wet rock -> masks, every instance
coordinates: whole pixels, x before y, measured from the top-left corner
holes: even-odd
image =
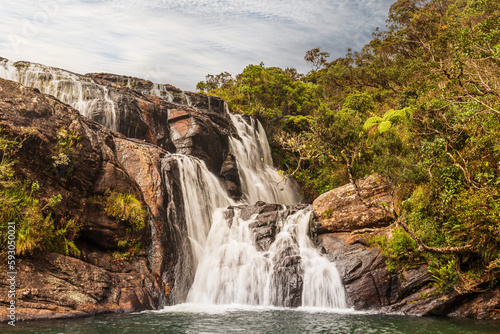
[[[414,269],[408,269],[398,274],[389,272],[386,268],[385,258],[380,253],[379,249],[366,247],[363,242],[352,243],[353,237],[350,233],[333,233],[320,235],[318,241],[330,260],[336,263],[344,286],[349,305],[357,309],[376,309],[397,303],[401,300],[429,283],[431,276],[425,266]],[[362,240],[361,235],[356,238]]]
[[[253,218],[256,221],[250,224],[250,228],[252,229],[256,248],[260,251],[268,251],[271,244],[275,241],[276,236],[280,231],[279,222],[286,218],[288,216],[295,213],[300,210],[308,206],[306,205],[302,205],[284,206],[280,204],[271,204],[260,201],[252,205],[244,205],[236,207],[240,212],[241,219],[246,220]],[[234,217],[234,213],[230,206],[226,214],[226,218]]]
[[[229,152],[228,130],[225,131],[213,122],[207,113],[203,113],[192,109],[170,109],[168,121],[170,128],[170,134],[172,141],[177,153],[191,155],[199,158],[205,162],[211,172],[218,173],[221,169],[224,158]],[[222,117],[217,114],[210,115],[222,122]],[[229,121],[225,121],[228,129],[230,129]]]
[[[220,175],[223,179],[223,184],[229,195],[235,200],[241,199],[242,194],[241,183],[238,169],[235,157],[231,154],[228,154],[221,167]]]
[[[319,196],[313,203],[313,208],[314,212],[318,218],[314,228],[317,234],[336,232],[343,232],[352,231],[364,228],[387,226],[393,219],[391,214],[379,207],[368,207],[362,203],[356,194],[355,187],[351,183],[347,185],[334,189]],[[359,181],[360,192],[363,199],[368,203],[390,203],[391,199],[389,188],[379,176],[373,175]]]

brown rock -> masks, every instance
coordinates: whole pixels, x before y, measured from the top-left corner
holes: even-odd
[[[150,247],[149,253],[137,256],[125,264],[116,264],[107,253],[117,249],[118,241],[131,237],[139,240],[146,246],[152,244],[152,232],[149,224],[140,232],[128,231],[125,224],[106,215],[101,205],[93,199],[105,194],[106,189],[114,189],[121,192],[134,194],[146,208],[157,205],[152,199],[155,195],[143,190],[136,181],[144,181],[138,174],[132,178],[122,160],[123,156],[117,156],[115,140],[120,144],[125,140],[123,136],[81,116],[77,111],[53,98],[11,81],[0,79],[0,127],[2,134],[10,138],[21,138],[25,139],[17,154],[16,172],[19,177],[36,181],[41,185],[37,195],[43,200],[60,193],[63,199],[53,210],[53,217],[73,218],[81,223],[82,227],[75,241],[82,253],[82,258],[78,259],[53,253],[49,254],[41,252],[32,258],[19,258],[18,269],[18,279],[20,295],[18,314],[20,319],[29,319],[49,317],[62,317],[109,312],[131,311],[155,308],[163,301],[162,282],[149,268],[149,262],[145,256],[168,259],[169,250]],[[58,133],[61,128],[71,131],[79,137],[77,144],[66,153],[73,166],[63,173],[54,169],[53,157],[57,151]],[[6,284],[0,283],[0,305],[7,302]],[[146,222],[155,222],[155,217],[148,208]],[[132,148],[122,153],[131,155]],[[5,270],[0,281],[5,282]],[[169,265],[164,265],[160,270],[166,270]],[[143,195],[149,195],[146,203]],[[169,224],[164,218],[161,223]]]
[[[115,273],[77,259],[53,253],[48,253],[29,259],[23,259],[19,261],[19,269],[16,278],[17,289],[16,308],[18,320],[25,320],[45,318],[60,318],[76,316],[91,315],[99,313],[139,311],[158,307],[158,299],[155,292],[158,288],[149,276],[138,272],[124,273]],[[0,276],[0,289],[1,299],[6,298],[8,288],[6,284],[6,271],[1,271]],[[6,320],[7,309],[2,307],[0,313],[1,318]]]
[[[315,227],[315,232],[318,234],[334,232],[341,232],[352,231],[363,228],[387,226],[393,219],[392,215],[380,207],[368,207],[362,203],[356,194],[355,187],[351,183],[347,185],[334,189],[318,197],[313,203],[313,209],[318,218],[318,223]],[[359,187],[361,195],[366,202],[371,203],[390,203],[391,199],[388,185],[382,181],[380,177],[373,175],[360,181]]]
[[[448,316],[453,317],[483,319],[491,319],[500,320],[500,285],[483,293],[471,294],[462,304],[455,308],[452,312],[448,313]]]

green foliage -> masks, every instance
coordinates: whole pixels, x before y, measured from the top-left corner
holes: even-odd
[[[328,209],[324,211],[320,216],[320,218],[327,219],[331,218],[333,213],[334,212],[330,209]]]
[[[460,271],[457,262],[455,258],[447,259],[442,257],[438,258],[432,256],[429,262],[429,271],[432,275],[432,277],[438,288],[442,291],[450,290],[458,281],[460,277]]]
[[[114,190],[108,190],[102,200],[106,214],[128,224],[133,231],[140,231],[145,228],[145,218],[146,212],[141,203],[134,195],[121,193]]]
[[[144,245],[140,241],[132,240],[123,240],[118,242],[119,250],[113,252],[112,254],[113,260],[120,264],[126,261],[129,261],[135,257],[140,251],[145,249]]]
[[[365,93],[357,93],[352,93],[346,96],[343,102],[343,108],[350,109],[354,110],[362,114],[367,114],[375,110],[375,105],[372,96]]]
[[[389,182],[396,214],[403,216],[417,236],[428,246],[440,248],[470,245],[469,252],[455,255],[420,253],[405,232],[396,228],[392,239],[379,242],[392,270],[402,264],[427,263],[438,287],[471,290],[478,282],[492,280],[500,272],[499,261],[500,143],[500,2],[493,0],[459,0],[453,1],[431,0],[398,0],[390,7],[387,31],[375,30],[372,41],[359,51],[349,50],[344,57],[327,62],[327,55],[318,48],[307,51],[305,59],[314,66],[308,75],[300,75],[295,71],[249,64],[233,81],[210,92],[226,99],[234,111],[252,114],[261,120],[271,136],[275,161],[298,180],[308,200],[312,200],[320,193],[349,181],[349,173],[356,179],[376,172]]]
[[[71,154],[70,150],[75,146],[80,138],[77,134],[75,134],[72,130],[68,131],[64,128],[60,128],[57,136],[56,155],[52,156],[53,166],[58,170],[63,170],[65,174],[60,176],[64,177],[72,173],[73,163],[71,159]]]
[[[0,164],[0,230],[2,230],[0,241],[3,250],[6,250],[8,222],[14,222],[16,229],[16,250],[18,255],[29,255],[34,254],[38,251],[50,251],[70,255],[79,256],[80,252],[74,243],[76,237],[81,226],[76,220],[72,219],[67,220],[62,218],[55,219],[50,210],[61,202],[62,197],[59,193],[45,200],[45,206],[36,195],[40,187],[37,181],[20,180],[16,175],[14,167],[16,163],[15,154],[22,144],[20,140],[12,140],[2,135],[0,139],[0,146],[2,157]]]
[[[381,117],[376,116],[368,119],[363,126],[363,130],[367,131],[375,128],[377,133],[382,133],[386,132],[390,130],[393,124],[396,124],[403,121],[409,117],[411,108],[407,107],[399,110],[390,109]],[[377,125],[377,127],[374,126]]]
[[[389,239],[386,235],[380,235],[373,237],[368,240],[368,244],[371,246],[379,246],[381,250],[382,255],[386,257],[387,269],[392,272],[393,272],[402,267],[406,267],[410,268],[422,263],[423,261],[422,257],[416,252],[417,246],[415,241],[407,235],[405,231],[401,228],[396,228],[392,230],[392,235]]]

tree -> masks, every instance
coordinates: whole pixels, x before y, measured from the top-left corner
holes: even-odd
[[[330,53],[328,52],[322,52],[320,48],[318,47],[307,51],[305,56],[304,57],[307,63],[310,63],[312,67],[312,71],[315,72],[319,71],[322,67],[324,67],[326,63],[328,58],[330,57]]]

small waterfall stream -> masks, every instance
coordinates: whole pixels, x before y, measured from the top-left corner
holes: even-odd
[[[14,63],[5,59],[0,59],[0,77],[10,80],[17,81],[25,86],[39,89],[43,93],[51,95],[76,109],[85,117],[98,120],[98,122],[115,131],[117,130],[116,104],[111,96],[108,87],[97,83],[93,79],[63,70],[33,63],[23,62]]]
[[[254,118],[232,114],[226,106],[226,113],[236,129],[240,139],[229,137],[230,148],[236,159],[242,185],[243,197],[240,203],[235,203],[222,187],[219,179],[208,170],[204,162],[194,157],[178,154],[167,154],[162,161],[162,169],[168,169],[170,164],[175,163],[178,169],[187,234],[190,242],[192,254],[184,254],[196,269],[193,283],[187,298],[187,302],[211,304],[234,304],[292,306],[308,306],[334,308],[347,308],[343,287],[335,265],[319,253],[307,235],[312,212],[310,206],[287,215],[287,207],[282,206],[283,215],[277,218],[275,238],[267,250],[258,250],[253,235],[257,214],[243,220],[239,205],[252,204],[258,201],[290,205],[302,202],[298,187],[293,180],[286,180],[272,165],[271,151],[262,125]],[[117,130],[117,106],[109,88],[88,77],[66,71],[26,62],[13,63],[0,57],[0,77],[19,82],[26,86],[37,88],[44,93],[52,95],[79,110],[82,115],[95,120],[95,112],[105,116],[97,119],[100,123],[113,130]],[[149,93],[172,102],[174,96],[162,85],[154,84]],[[183,93],[187,105],[191,104],[188,95]]]
[[[258,201],[263,201],[269,203],[292,204],[300,203],[301,199],[298,187],[292,179],[286,180],[276,169],[272,167],[273,163],[270,148],[265,131],[260,123],[256,119],[248,117],[249,124],[243,115],[231,114],[228,109],[227,112],[236,128],[241,140],[230,137],[230,143],[231,149],[236,158],[242,184],[242,189],[244,196],[244,200],[248,203],[252,204]]]

